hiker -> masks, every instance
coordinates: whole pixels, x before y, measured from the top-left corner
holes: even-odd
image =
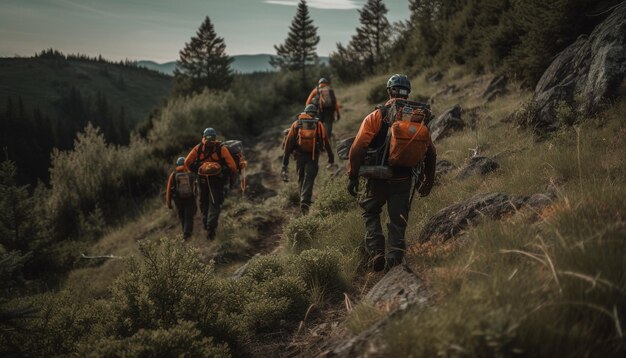
[[[305,105],[314,104],[318,107],[318,116],[320,121],[324,124],[329,142],[332,137],[333,122],[340,120],[339,104],[334,91],[330,85],[330,81],[325,78],[320,78],[318,82],[318,86],[312,90],[307,100]]]
[[[334,164],[334,156],[324,127],[316,117],[318,112],[317,106],[310,103],[292,124],[287,134],[284,145],[283,167],[282,165],[281,175],[284,181],[288,181],[288,173],[289,157],[293,152],[296,163],[296,169],[298,176],[298,184],[300,195],[300,206],[302,214],[307,214],[312,201],[311,200],[314,182],[318,172],[319,166],[319,156],[321,151],[326,151],[329,165]]]
[[[189,172],[185,167],[185,157],[179,157],[176,162],[176,168],[170,175],[168,180],[166,192],[166,204],[168,209],[172,209],[172,201],[174,201],[183,232],[183,239],[187,240],[191,237],[193,229],[193,221],[197,208],[195,200],[193,173]]]
[[[202,217],[202,222],[207,233],[207,237],[210,241],[215,239],[221,207],[224,200],[224,188],[227,183],[230,184],[230,188],[234,189],[237,178],[237,174],[238,168],[228,149],[217,140],[217,132],[212,128],[206,128],[203,132],[202,141],[191,150],[185,159],[184,164],[187,169],[197,174],[197,180],[200,196],[199,200]]]
[[[360,175],[367,178],[366,193],[359,203],[362,209],[366,229],[365,244],[369,256],[368,265],[376,272],[401,264],[406,247],[405,236],[411,201],[416,189],[423,198],[430,193],[434,180],[436,161],[436,151],[425,123],[430,119],[430,107],[426,104],[408,101],[411,85],[409,80],[405,75],[395,74],[389,78],[387,85],[388,101],[365,117],[349,152],[348,176],[349,180],[347,190],[352,196],[357,197]],[[388,211],[388,251],[385,259],[385,240],[379,216],[385,203]]]

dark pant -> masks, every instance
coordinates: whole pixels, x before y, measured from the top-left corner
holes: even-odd
[[[331,139],[333,126],[334,118],[334,108],[328,108],[330,109],[326,109],[319,114],[319,118],[322,123],[323,121],[323,123],[325,127],[327,137],[330,142]]]
[[[222,204],[224,200],[224,187],[225,179],[220,176],[204,177],[206,176],[198,176],[198,185],[200,196],[199,202],[204,226],[210,233],[215,233],[217,226]]]
[[[182,227],[183,233],[183,238],[189,238],[193,231],[193,223],[195,214],[197,210],[197,206],[194,198],[182,200],[178,200],[174,202],[175,204],[179,219]]]
[[[408,221],[409,201],[412,182],[410,178],[398,180],[391,180],[369,179],[367,183],[366,195],[359,203],[364,211],[362,215],[364,219],[366,228],[365,245],[371,257],[376,255],[385,253],[385,239],[381,225],[380,216],[383,207],[386,203],[389,216],[389,222],[387,223],[389,243],[387,255],[387,261],[397,264],[401,262],[406,249],[405,238],[405,232]]]
[[[300,203],[301,207],[307,209],[311,205],[311,201],[314,183],[316,177],[318,172],[319,152],[317,152],[313,160],[311,153],[298,153],[296,160],[296,168],[298,176],[298,184],[300,195]]]

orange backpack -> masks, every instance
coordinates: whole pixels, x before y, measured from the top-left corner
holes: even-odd
[[[430,115],[430,110],[428,105],[422,103],[401,99],[396,99],[387,110],[386,119],[390,125],[388,136],[388,163],[390,166],[409,167],[414,167],[423,161],[430,142],[430,136],[429,131],[425,123]]]
[[[325,138],[323,138],[323,131],[319,130],[320,124],[318,120],[311,117],[310,115],[303,113],[298,116],[297,135],[297,144],[301,152],[312,153],[313,160],[314,158],[316,150],[316,145],[323,149],[322,145],[323,145]]]

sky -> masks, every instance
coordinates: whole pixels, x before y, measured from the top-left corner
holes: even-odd
[[[205,17],[209,16],[218,35],[224,38],[228,55],[268,53],[275,53],[273,45],[283,43],[287,35],[289,26],[296,13],[298,0],[0,0],[0,57],[31,56],[44,49],[53,48],[65,53],[78,53],[93,56],[101,55],[108,60],[151,60],[161,63],[176,60],[179,52],[195,33]],[[366,0],[308,0],[309,11],[321,39],[317,47],[317,55],[324,56],[335,50],[337,42],[347,43],[358,25],[359,11]],[[389,11],[387,17],[391,23],[409,19],[408,0],[384,0]]]

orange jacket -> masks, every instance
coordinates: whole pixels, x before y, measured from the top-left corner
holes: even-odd
[[[202,138],[202,143],[195,146],[189,153],[185,159],[185,166],[189,171],[197,173],[198,165],[196,165],[209,161],[216,162],[223,164],[221,161],[223,159],[225,163],[232,173],[232,178],[236,175],[238,168],[228,149],[217,141],[214,146],[209,146],[206,142],[205,138]],[[218,154],[216,148],[221,146],[220,154]],[[197,164],[195,161],[199,159]]]
[[[364,118],[356,137],[352,145],[349,153],[348,174],[349,178],[357,177],[361,166],[367,152],[368,148],[381,129],[383,121],[382,114],[380,109],[376,109]],[[425,164],[425,174],[427,179],[434,178],[434,167],[433,163],[436,163],[436,150],[429,135],[429,147],[426,153]],[[408,175],[401,175],[397,176],[394,174],[396,178],[405,177]],[[390,104],[391,99],[385,104],[386,106]]]
[[[313,100],[316,95],[317,97],[318,91],[318,87],[314,87],[306,101],[305,106],[312,103]],[[335,94],[335,112],[339,114],[339,104]],[[319,87],[325,87],[328,85],[325,83],[321,83],[323,84],[319,84]],[[315,103],[318,107],[321,112],[322,108],[319,103]]]
[[[188,170],[184,167],[186,166],[177,166],[174,171],[170,174],[167,185],[166,194],[166,204],[169,209],[173,208],[172,207],[171,202],[173,198],[172,194],[176,188],[176,184],[174,180],[174,177],[176,173],[184,172],[188,172]]]
[[[300,119],[308,120],[313,119],[311,116],[305,113],[301,113],[298,117],[292,124],[287,135],[284,148],[283,166],[288,166],[289,162],[289,157],[294,150],[297,149],[297,134],[299,122],[298,120]],[[321,139],[323,148],[326,152],[329,158],[328,162],[332,164],[334,161],[334,154],[330,146],[329,140],[326,135],[326,131],[324,125],[318,121],[317,124],[317,130]],[[314,152],[312,156],[319,155],[319,151],[317,149],[315,154]]]

